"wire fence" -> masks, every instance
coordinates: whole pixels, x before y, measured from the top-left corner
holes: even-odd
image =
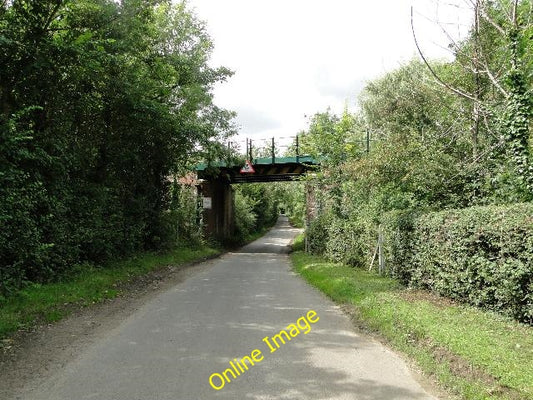
[[[255,137],[251,138],[241,137],[234,138],[227,143],[228,147],[239,154],[246,156],[247,159],[262,158],[266,157],[271,158],[289,156],[300,156],[300,135],[291,135],[293,136],[273,137]]]

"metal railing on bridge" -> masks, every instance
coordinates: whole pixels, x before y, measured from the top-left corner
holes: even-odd
[[[244,156],[245,160],[239,164],[223,161],[207,164],[201,164],[196,167],[198,178],[206,180],[223,179],[230,183],[288,181],[296,179],[321,163],[309,155],[301,155],[300,150],[300,141],[298,135],[289,137],[262,139],[245,138],[245,146],[234,140],[227,145],[229,149]]]
[[[252,162],[257,159],[263,160],[270,157],[272,164],[276,163],[276,158],[280,158],[295,157],[298,163],[301,156],[300,138],[298,134],[291,136],[277,137],[259,138],[261,137],[234,139],[228,141],[227,145],[229,149],[231,149],[239,154],[244,155],[246,159]]]

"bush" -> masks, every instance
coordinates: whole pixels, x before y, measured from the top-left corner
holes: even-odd
[[[371,261],[368,255],[371,251],[370,248],[376,243],[373,243],[373,237],[369,237],[369,233],[373,232],[373,225],[368,223],[364,215],[359,215],[350,219],[346,219],[336,218],[332,220],[328,228],[329,230],[328,240],[326,243],[326,253],[327,257],[333,260],[343,262],[349,265],[356,266],[362,266]]]
[[[253,199],[243,194],[239,191],[235,191],[235,196],[234,213],[235,221],[235,236],[236,242],[244,242],[246,238],[254,232],[257,220],[257,216],[253,211],[255,203]]]
[[[168,209],[161,216],[161,229],[160,236],[169,247],[187,244],[195,245],[203,242],[203,234],[200,222],[202,210],[198,203],[197,190],[195,186],[190,185],[180,184],[175,181],[170,185],[168,204]]]
[[[393,277],[405,283],[410,282],[413,271],[412,268],[413,243],[412,239],[413,235],[414,223],[417,214],[411,210],[394,210],[385,214],[382,223],[382,229],[386,239],[384,242],[384,254],[386,261],[386,267],[389,274]]]
[[[53,13],[49,7],[50,1],[31,2],[27,1],[2,2],[0,6],[1,47],[0,56],[0,234],[0,295],[7,298],[26,285],[56,281],[71,274],[78,264],[106,264],[113,259],[148,250],[159,250],[199,238],[195,197],[187,203],[186,192],[175,201],[169,198],[169,175],[185,171],[200,158],[212,158],[219,154],[218,140],[233,132],[232,113],[212,104],[212,86],[232,75],[226,68],[212,68],[208,64],[212,41],[187,5],[168,2],[123,2],[100,0],[85,2],[55,2]],[[47,19],[47,29],[42,29]]]
[[[326,251],[326,245],[328,241],[329,237],[329,233],[330,219],[327,214],[319,214],[315,219],[311,221],[306,231],[306,236],[308,240],[308,248],[311,253],[318,255],[324,255]]]
[[[430,213],[416,217],[408,213],[389,214],[390,219],[385,226],[386,249],[387,259],[391,273],[411,286],[429,289],[456,300],[507,314],[525,323],[533,324],[533,203],[523,203],[514,205],[473,207],[459,210],[452,210]]]

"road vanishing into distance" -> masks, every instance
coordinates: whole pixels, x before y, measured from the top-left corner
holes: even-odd
[[[186,280],[151,299],[100,339],[37,386],[27,389],[20,399],[37,400],[196,400],[219,399],[434,399],[419,384],[402,359],[377,342],[357,332],[347,316],[332,302],[305,282],[291,270],[288,257],[289,243],[299,231],[290,227],[284,216],[266,236],[237,251],[208,262],[207,268],[201,268]]]

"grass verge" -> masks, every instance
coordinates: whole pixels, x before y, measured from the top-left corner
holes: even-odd
[[[87,305],[115,297],[119,294],[120,285],[168,265],[181,266],[193,262],[202,260],[219,254],[221,250],[205,246],[193,247],[195,248],[183,247],[164,253],[145,253],[129,259],[115,262],[105,267],[80,266],[79,271],[70,278],[58,283],[44,284],[33,284],[20,291],[15,295],[3,300],[0,304],[0,339],[20,329],[29,328],[39,321],[53,322],[61,319],[69,313],[73,305]]]
[[[455,303],[427,292],[406,289],[394,280],[302,252],[302,236],[294,242],[294,250],[291,256],[294,268],[309,282],[326,294],[337,303],[347,305],[356,315],[358,322],[371,331],[379,333],[387,342],[413,359],[424,372],[434,377],[450,392],[464,399],[533,399],[533,327],[524,325],[495,314]]]

